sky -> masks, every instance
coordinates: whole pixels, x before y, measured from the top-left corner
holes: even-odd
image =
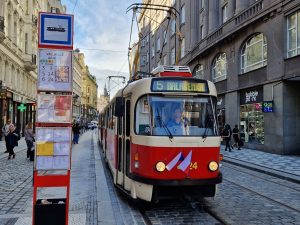
[[[62,0],[62,4],[67,6],[67,14],[74,14],[74,21],[75,25],[74,30],[74,48],[79,48],[81,52],[85,54],[85,63],[87,64],[92,75],[96,76],[98,85],[98,93],[103,94],[104,84],[108,85],[108,79],[105,77],[119,75],[128,77],[129,71],[127,53],[129,43],[132,14],[132,10],[126,14],[127,7],[134,3],[140,3],[142,0]],[[137,40],[137,26],[135,21],[133,28],[132,42]],[[111,87],[115,87],[111,91],[111,95],[117,91],[119,85],[111,85]],[[120,82],[117,78],[115,82]]]

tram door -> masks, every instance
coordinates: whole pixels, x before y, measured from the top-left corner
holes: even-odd
[[[125,99],[125,104],[123,104],[122,115],[123,116],[118,116],[117,123],[117,156],[117,163],[116,180],[117,184],[121,186],[125,189],[129,190],[129,185],[127,181],[126,183],[126,174],[130,167],[129,165],[130,161],[130,148],[129,150],[130,144],[130,101],[129,99]]]

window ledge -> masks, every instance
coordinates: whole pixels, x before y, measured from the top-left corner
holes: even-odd
[[[241,72],[237,75],[240,76],[245,75],[249,73],[253,73],[252,72],[268,67],[267,66],[268,65],[263,66],[259,68],[245,72],[243,73]]]

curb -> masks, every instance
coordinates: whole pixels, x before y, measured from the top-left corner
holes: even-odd
[[[253,164],[237,159],[231,158],[226,156],[225,158],[224,156],[223,162],[225,162],[238,166],[248,169],[263,173],[269,175],[285,180],[298,184],[300,184],[300,177],[296,175],[280,171],[277,171],[271,168],[265,167],[258,165]]]

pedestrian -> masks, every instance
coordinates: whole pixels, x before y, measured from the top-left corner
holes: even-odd
[[[73,134],[73,142],[74,144],[78,144],[79,139],[80,129],[79,123],[75,123],[77,124],[74,124],[72,128]]]
[[[18,131],[17,131],[15,126],[12,124],[10,124],[9,127],[9,132],[7,136],[8,144],[8,150],[9,152],[8,161],[11,157],[12,155],[13,159],[15,158],[14,147],[18,146],[18,142],[20,139],[20,135]]]
[[[241,146],[239,145],[240,141],[239,132],[238,125],[235,125],[235,126],[232,131],[234,142],[233,146],[232,144],[232,149],[234,149],[234,147],[237,147],[239,151]]]
[[[4,153],[8,153],[9,152],[8,149],[8,145],[7,136],[9,133],[9,127],[11,123],[11,119],[8,118],[5,125],[3,126],[2,131],[4,135],[5,138],[6,150]]]
[[[31,157],[30,156],[30,153],[33,146],[34,140],[35,142],[33,131],[33,126],[32,122],[30,122],[25,126],[25,130],[24,133],[25,139],[27,146],[27,158]]]
[[[230,144],[232,132],[231,128],[229,124],[226,124],[224,128],[222,136],[224,138],[226,145],[225,150],[226,152],[228,147],[229,148],[229,152],[231,152],[231,146]]]

